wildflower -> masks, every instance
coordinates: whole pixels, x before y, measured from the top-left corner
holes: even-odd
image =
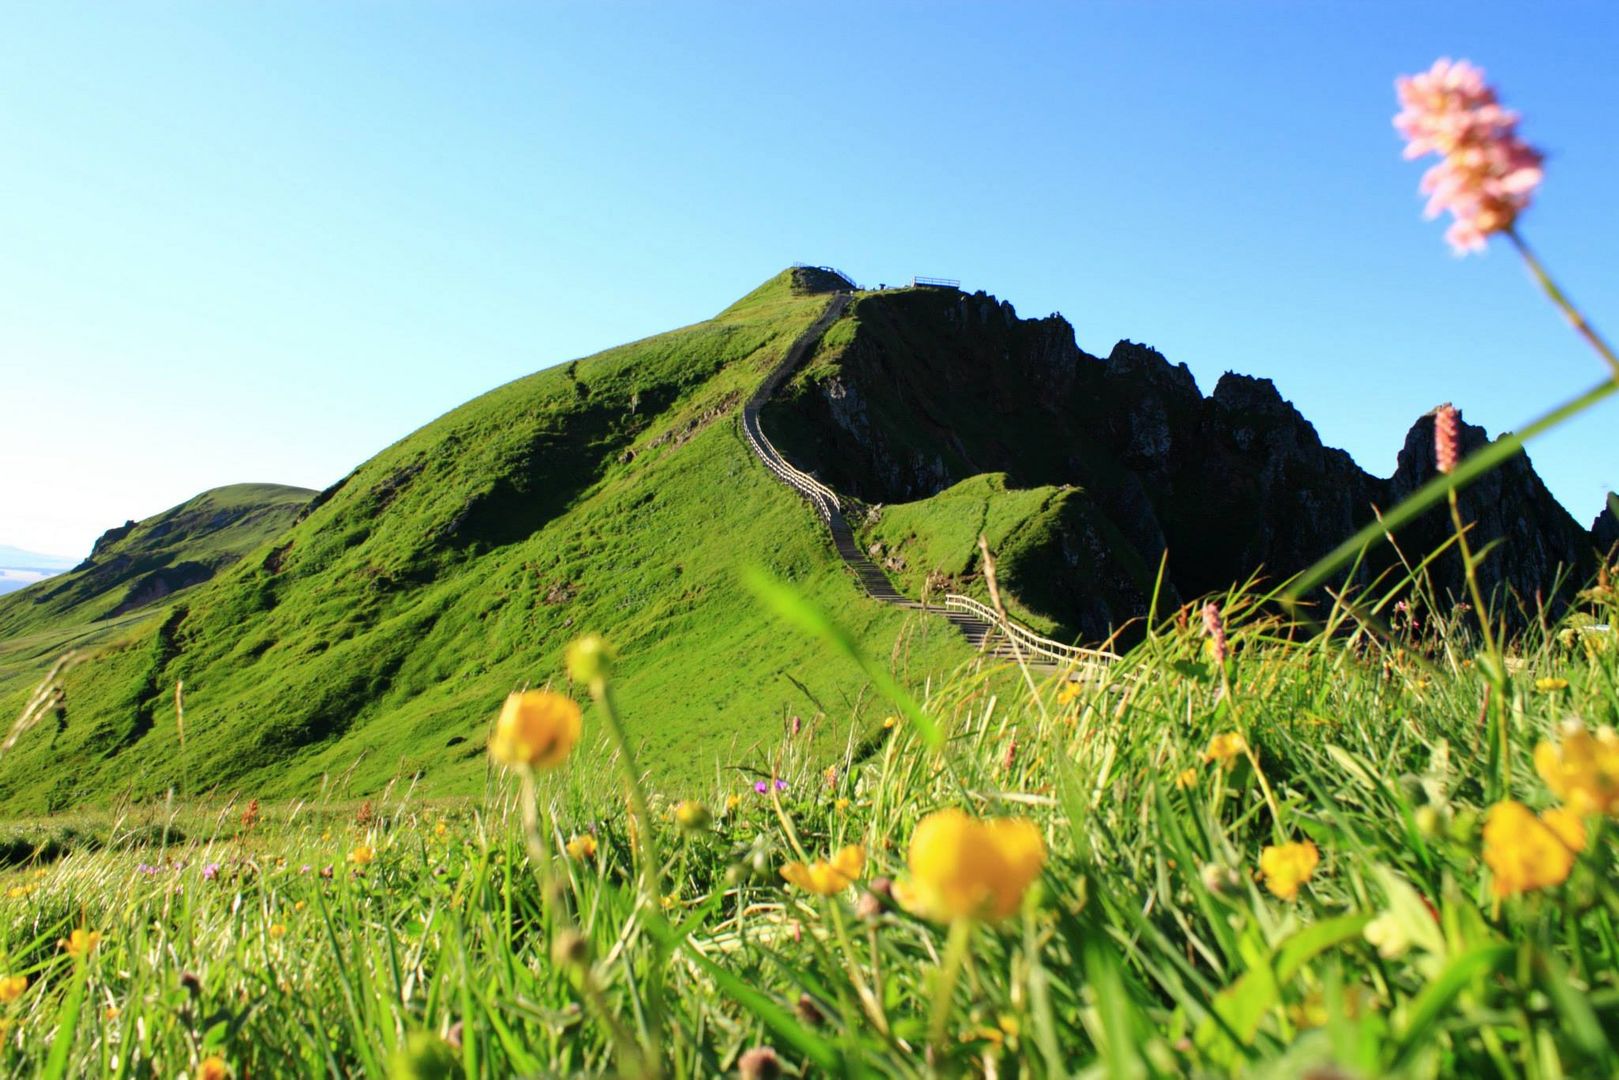
[[[840,797],[835,801],[834,806],[835,811],[842,812],[846,810],[851,804],[851,800],[846,797]]]
[[[1563,726],[1559,743],[1542,741],[1534,750],[1534,763],[1537,771],[1553,793],[1577,814],[1599,813],[1606,814],[1619,809],[1619,737],[1612,728],[1602,726],[1593,734],[1577,721]]]
[[[1550,677],[1544,677],[1536,680],[1534,684],[1537,690],[1543,693],[1553,693],[1567,689],[1570,684],[1566,678]]]
[[[836,766],[829,766],[824,771],[823,776],[825,784],[828,788],[836,788],[838,777]]]
[[[109,1023],[114,1021],[121,1015],[121,1010],[115,1006],[107,1006],[103,1011],[103,1019]]]
[[[1448,402],[1434,409],[1434,440],[1437,469],[1439,473],[1448,475],[1456,468],[1459,458],[1459,433],[1458,428],[1459,412]]]
[[[1224,665],[1229,656],[1229,649],[1227,636],[1220,610],[1213,602],[1207,602],[1202,609],[1202,617],[1205,630],[1208,636],[1213,657],[1216,664]]]
[[[364,800],[357,812],[355,818],[355,823],[358,827],[363,829],[367,827],[373,822],[375,815],[373,806],[370,800]]]
[[[616,653],[600,635],[589,634],[571,643],[565,651],[565,665],[570,679],[576,682],[589,684],[606,678],[611,672]]]
[[[1203,866],[1200,871],[1200,879],[1205,888],[1213,895],[1221,897],[1234,896],[1242,887],[1242,879],[1235,869],[1211,863]]]
[[[681,829],[688,832],[698,832],[707,829],[711,823],[712,817],[706,806],[695,800],[686,800],[677,806],[674,811],[675,820]]]
[[[1391,912],[1385,912],[1367,924],[1363,930],[1363,938],[1376,948],[1380,956],[1385,959],[1397,959],[1408,951],[1411,945],[1410,936],[1399,919]]]
[[[1244,735],[1234,732],[1216,734],[1211,740],[1203,756],[1205,762],[1216,762],[1223,768],[1230,768],[1234,766],[1238,758],[1242,757],[1249,748]]]
[[[21,885],[10,887],[7,891],[8,898],[15,899],[23,898],[29,895],[32,890],[31,886]]]
[[[799,1021],[809,1027],[822,1027],[826,1020],[825,1015],[812,997],[807,993],[801,993],[795,1007],[794,1012]]]
[[[448,828],[445,822],[441,820],[436,825],[434,831],[434,836],[441,839],[448,835]]]
[[[204,865],[201,872],[204,880],[214,880],[218,875],[221,868],[221,864],[217,862],[209,862]]]
[[[1421,191],[1431,197],[1425,212],[1430,219],[1447,210],[1455,218],[1445,237],[1458,254],[1484,249],[1486,236],[1511,229],[1543,178],[1542,155],[1517,137],[1518,115],[1501,107],[1494,90],[1484,82],[1484,71],[1466,62],[1441,58],[1427,72],[1395,80],[1402,111],[1394,118],[1394,125],[1408,141],[1404,156],[1411,160],[1433,152],[1441,158],[1422,178]]]
[[[1314,843],[1309,840],[1265,847],[1261,853],[1260,866],[1267,888],[1279,898],[1290,901],[1296,898],[1299,888],[1311,878],[1319,861],[1319,852]]]
[[[977,821],[958,809],[948,809],[926,816],[913,831],[908,854],[909,881],[895,887],[895,896],[909,910],[940,923],[965,918],[1000,920],[1016,910],[1030,884],[1039,876],[1045,862],[1045,846],[1039,827],[1023,817]]]
[[[98,946],[102,938],[100,933],[79,928],[72,931],[68,938],[59,940],[59,946],[75,959],[87,958]]]
[[[369,845],[362,844],[355,847],[348,855],[347,859],[357,867],[364,867],[373,862],[376,856],[375,849]]]
[[[1483,831],[1483,859],[1492,871],[1492,892],[1498,897],[1507,897],[1530,890],[1558,885],[1565,881],[1572,868],[1576,854],[1585,848],[1585,831],[1577,816],[1566,810],[1550,810],[1538,816],[1517,801],[1505,800],[1490,808]]]
[[[842,891],[861,875],[865,866],[865,851],[860,845],[850,845],[843,848],[828,861],[817,861],[807,865],[800,862],[790,862],[781,868],[781,876],[790,883],[818,895],[829,896]]]
[[[738,1072],[741,1080],[778,1080],[783,1074],[783,1067],[777,1054],[772,1047],[760,1046],[751,1049],[742,1054],[738,1060]]]
[[[214,1055],[205,1059],[199,1064],[196,1074],[196,1080],[228,1080],[229,1074],[229,1069],[225,1059],[218,1055]]]
[[[734,812],[739,806],[741,802],[741,797],[733,792],[726,797],[725,806],[727,812]]]
[[[755,783],[754,790],[760,794],[768,794],[771,790],[771,785],[769,781],[761,780]],[[774,787],[776,791],[786,791],[788,786],[786,781],[778,778],[774,783]]]
[[[0,977],[0,1003],[10,1003],[18,999],[27,988],[29,981],[26,976],[18,975]]]
[[[1059,705],[1067,705],[1077,698],[1081,692],[1081,684],[1077,681],[1068,681],[1059,689],[1056,699]]]
[[[1186,790],[1195,786],[1197,779],[1197,771],[1191,768],[1187,768],[1179,772],[1176,777],[1175,782],[1177,789]]]
[[[497,721],[495,733],[489,745],[490,752],[497,762],[510,766],[555,767],[565,760],[583,731],[579,704],[563,695],[541,689],[509,694]]]
[[[588,940],[576,930],[570,928],[559,931],[552,943],[552,961],[562,967],[583,967],[588,961],[590,952]]]
[[[884,718],[882,726],[885,730],[892,729],[898,725],[898,717],[894,715],[889,715]]]
[[[281,923],[271,924],[268,931],[270,937],[275,940],[279,940],[285,936],[287,929],[285,925]]]
[[[597,852],[597,844],[594,836],[587,833],[573,836],[565,845],[565,850],[568,856],[576,861],[593,860]]]

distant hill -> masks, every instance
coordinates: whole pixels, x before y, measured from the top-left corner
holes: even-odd
[[[69,570],[0,602],[0,641],[45,625],[106,620],[132,612],[211,579],[216,573],[285,529],[317,493],[308,489],[268,484],[241,484],[212,489],[155,516],[110,529],[97,540],[89,556]]]

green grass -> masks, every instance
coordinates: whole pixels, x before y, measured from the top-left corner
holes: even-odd
[[[619,766],[595,718],[567,764],[539,778],[535,830],[523,826],[521,784],[496,772],[470,801],[429,800],[402,782],[361,808],[334,796],[270,805],[256,828],[242,826],[243,802],[215,798],[72,823],[99,838],[57,861],[11,870],[0,906],[0,973],[25,975],[29,987],[4,1009],[4,1067],[17,1075],[176,1075],[217,1054],[239,1075],[424,1075],[729,1074],[747,1049],[773,1046],[792,1076],[1589,1076],[1616,1072],[1619,1005],[1615,829],[1597,817],[1567,882],[1497,899],[1481,853],[1481,821],[1504,794],[1540,809],[1556,803],[1529,757],[1571,714],[1606,723],[1619,716],[1619,652],[1611,636],[1579,628],[1618,614],[1609,591],[1580,619],[1516,643],[1498,680],[1459,620],[1393,642],[1360,629],[1338,608],[1336,634],[1295,641],[1246,594],[1226,598],[1234,658],[1214,668],[1201,632],[1168,619],[1103,681],[1065,693],[1055,681],[1020,692],[973,664],[933,686],[920,705],[951,737],[934,754],[907,722],[885,729],[865,709],[842,714],[855,733],[831,764],[815,739],[776,732],[745,759],[750,768],[683,791],[715,809],[713,828],[687,834],[670,821],[671,800],[655,796],[656,897],[639,893]],[[949,806],[1035,821],[1049,850],[1043,873],[1009,920],[963,927],[964,963],[948,999],[938,998],[950,931],[863,893],[905,873],[908,838],[924,814]],[[785,860],[825,857],[846,843],[863,845],[869,862],[856,887],[819,899],[781,882]],[[1295,900],[1275,896],[1256,875],[1265,846],[1308,838],[1322,860]],[[1256,752],[1227,770],[1202,758],[1213,735],[1240,731]],[[57,945],[80,926],[104,936],[84,963]],[[592,829],[600,845],[594,860],[550,855]],[[1505,757],[1484,751],[1484,730],[1508,716]],[[750,782],[776,772],[789,782],[778,798],[756,795]],[[625,694],[631,728],[649,719]],[[363,867],[348,860],[363,845],[377,854]]]
[[[994,553],[1009,612],[1038,632],[1070,640],[1083,636],[1092,642],[1109,637],[1147,609],[1157,568],[1145,566],[1081,489],[1070,487],[1010,488],[1004,474],[986,474],[965,480],[928,499],[881,507],[861,532],[862,546],[880,545],[879,560],[909,594],[959,592],[989,602],[977,540],[983,535]],[[1074,601],[1081,595],[1090,606],[1105,606],[1113,617],[1085,627],[1069,626],[1062,616],[1082,606]]]
[[[13,816],[213,791],[304,798],[328,785],[361,796],[399,779],[435,794],[473,793],[484,786],[483,742],[490,714],[508,690],[557,678],[559,647],[586,626],[609,633],[626,654],[618,691],[632,718],[630,737],[659,784],[690,784],[774,737],[793,714],[804,718],[822,751],[832,752],[873,707],[865,675],[850,661],[813,662],[817,647],[781,630],[752,602],[739,573],[750,562],[796,582],[862,640],[894,652],[898,677],[915,687],[971,655],[961,637],[940,621],[865,600],[838,560],[814,514],[752,458],[735,424],[741,401],[827,303],[825,294],[797,294],[784,273],[711,320],[517,380],[455,410],[384,451],[320,497],[307,517],[271,538],[212,581],[118,630],[64,680],[65,702],[0,758],[0,807]],[[26,659],[0,687],[0,708],[16,713],[63,638],[13,641]],[[184,745],[176,721],[173,689],[184,682]]]
[[[267,484],[240,484],[210,490],[160,514],[136,523],[126,534],[102,541],[90,564],[53,577],[0,599],[0,693],[35,680],[66,650],[91,647],[161,614],[173,600],[173,593],[190,590],[285,530],[316,493],[305,489]]]

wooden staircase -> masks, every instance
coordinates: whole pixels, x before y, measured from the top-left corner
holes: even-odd
[[[1030,664],[1048,668],[1066,668],[1076,673],[1118,659],[1115,654],[1067,645],[1037,635],[973,599],[951,594],[943,605],[927,605],[906,596],[897,589],[887,574],[859,549],[837,493],[811,475],[796,468],[781,455],[765,435],[759,422],[762,407],[791,373],[798,368],[834,321],[841,317],[853,297],[847,291],[836,292],[822,316],[790,346],[782,361],[769,373],[742,409],[743,434],[757,457],[779,479],[811,503],[828,527],[836,550],[868,596],[891,605],[925,611],[951,622],[974,648],[987,655],[1008,660],[1021,658]]]

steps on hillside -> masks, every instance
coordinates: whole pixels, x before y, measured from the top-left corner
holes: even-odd
[[[757,457],[781,481],[809,501],[826,523],[836,550],[869,597],[891,605],[928,612],[952,623],[975,649],[995,658],[1016,659],[1017,649],[999,627],[973,614],[923,603],[910,598],[898,590],[885,572],[860,550],[834,491],[808,474],[801,472],[783,457],[764,434],[759,418],[763,404],[806,357],[825,332],[843,313],[852,298],[848,292],[838,292],[815,323],[790,346],[781,363],[769,373],[741,410],[744,436]],[[1042,657],[1029,657],[1031,665],[1055,667],[1051,661]]]

